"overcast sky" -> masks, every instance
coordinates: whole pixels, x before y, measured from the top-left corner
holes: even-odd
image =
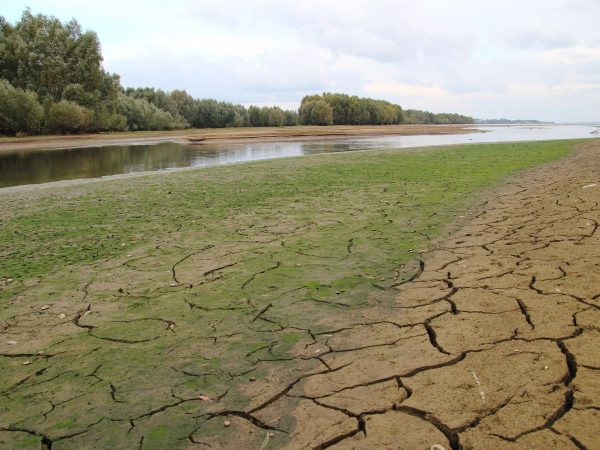
[[[600,0],[395,0],[302,0],[291,2],[280,0],[243,1],[163,0],[128,1],[120,0],[85,1],[79,0],[11,0],[2,6],[0,13],[12,22],[18,20],[24,8],[30,5],[32,12],[54,15],[64,21],[74,17],[87,29],[96,30],[102,44],[105,69],[120,74],[124,86],[150,86],[168,90],[183,88],[196,97],[208,97],[246,104],[275,104],[296,109],[305,94],[329,91],[386,99],[407,108],[424,109],[436,112],[457,112],[481,118],[529,118],[557,121],[599,121],[600,114]]]

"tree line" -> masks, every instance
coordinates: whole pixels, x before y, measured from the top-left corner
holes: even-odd
[[[404,123],[409,124],[432,124],[436,125],[451,124],[471,124],[475,123],[475,119],[471,117],[454,113],[434,113],[426,111],[408,109],[404,111]]]
[[[385,101],[333,93],[305,96],[298,111],[287,111],[277,107],[246,106],[212,99],[196,99],[184,90],[165,91],[152,88],[123,88],[119,76],[105,71],[98,36],[92,31],[83,31],[76,19],[63,24],[56,18],[40,14],[34,15],[27,8],[18,22],[13,25],[0,15],[0,134],[72,133],[134,130],[164,130],[190,128],[251,127],[309,125],[345,125],[419,123],[472,123],[472,118],[451,114],[434,114],[421,111],[403,110],[400,106]]]
[[[300,108],[300,123],[308,125],[375,125],[398,124],[403,123],[403,112],[401,107],[386,101],[334,93],[324,93],[320,95],[305,96],[302,100]]]

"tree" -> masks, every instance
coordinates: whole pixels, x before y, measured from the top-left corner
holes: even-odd
[[[367,98],[351,97],[345,94],[333,93],[326,92],[321,95],[317,95],[305,96],[302,101],[300,109],[300,123],[315,124],[315,119],[312,115],[316,102],[321,101],[325,102],[331,107],[333,124],[340,125],[352,125],[371,124],[375,125],[394,124],[398,124],[403,122],[402,108],[399,106],[386,101]]]
[[[0,134],[6,134],[13,135],[19,133],[25,133],[30,134],[38,132],[41,126],[44,114],[43,108],[38,101],[37,95],[32,92],[13,87],[8,81],[2,79],[0,82]]]
[[[369,123],[370,117],[369,111],[364,103],[360,101],[359,97],[352,97],[350,100],[348,109],[347,118],[348,121],[347,124],[352,125],[356,125],[365,124]]]
[[[333,109],[325,100],[309,100],[309,101],[303,102],[301,106],[300,113],[301,123],[309,125],[333,125]]]
[[[193,120],[194,108],[194,98],[190,95],[184,90],[174,90],[169,94],[172,100],[176,106],[178,114],[189,124],[191,124]]]
[[[274,107],[269,109],[267,121],[267,126],[274,127],[279,127],[284,125],[285,120],[285,116],[284,111],[278,107]]]
[[[287,126],[295,126],[299,124],[299,116],[297,112],[293,111],[286,110],[285,112],[284,110],[285,117],[285,121],[284,125]]]
[[[259,108],[255,106],[250,106],[248,109],[248,122],[251,127],[257,127],[264,126],[262,122],[262,118],[260,108]]]
[[[118,113],[125,117],[128,129],[133,131],[140,130],[161,130],[172,129],[177,126],[177,122],[169,112],[162,110],[149,102],[148,100],[141,98],[136,98],[124,95],[119,96]]]
[[[339,125],[348,124],[348,117],[350,101],[351,100],[349,96],[345,94],[333,93],[323,93],[322,98],[324,100],[332,107],[333,113],[333,124]]]
[[[94,93],[85,90],[84,86],[78,83],[66,85],[63,91],[62,99],[73,102],[86,107],[92,108],[97,105],[98,100]]]
[[[63,24],[53,16],[33,15],[30,9],[26,9],[23,13],[20,21],[13,26],[4,20],[0,21],[0,76],[8,80],[13,86],[34,91],[40,98],[50,96],[57,101],[61,100],[65,87],[71,84],[80,84],[84,90],[98,99],[102,96],[105,78],[112,77],[103,70],[99,39],[93,31],[83,32],[78,22],[74,20]]]
[[[93,118],[93,111],[77,104],[66,100],[62,100],[51,105],[48,112],[47,121],[47,127],[52,131],[58,133],[72,133],[87,129],[91,125]]]

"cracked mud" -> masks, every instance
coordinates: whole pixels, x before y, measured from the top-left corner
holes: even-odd
[[[600,143],[582,144],[574,155],[516,178],[491,194],[479,212],[456,232],[410,253],[418,257],[397,271],[339,280],[334,273],[342,267],[369,273],[368,247],[394,235],[399,218],[385,212],[377,226],[363,227],[347,237],[342,248],[322,248],[298,237],[298,232],[337,233],[336,225],[348,219],[332,213],[329,219],[298,221],[278,217],[258,228],[239,226],[237,239],[211,243],[176,232],[146,250],[104,261],[78,274],[56,271],[52,289],[63,286],[60,296],[48,302],[48,286],[34,283],[23,287],[10,303],[10,316],[2,322],[0,349],[2,364],[0,446],[26,448],[279,448],[427,449],[436,444],[448,449],[591,449],[600,447],[600,207],[600,175]],[[296,265],[283,264],[293,252]]]

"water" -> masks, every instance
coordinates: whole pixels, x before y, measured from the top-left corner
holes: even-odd
[[[485,133],[453,135],[388,136],[326,140],[292,141],[257,143],[185,145],[166,142],[157,144],[76,148],[49,151],[35,150],[0,152],[0,188],[28,184],[37,184],[57,181],[100,177],[112,175],[195,167],[204,167],[292,156],[374,149],[397,149],[415,147],[470,143],[570,139],[600,137],[596,132],[598,127],[583,125],[554,125],[548,126],[527,125],[523,126],[489,126],[475,127]]]

